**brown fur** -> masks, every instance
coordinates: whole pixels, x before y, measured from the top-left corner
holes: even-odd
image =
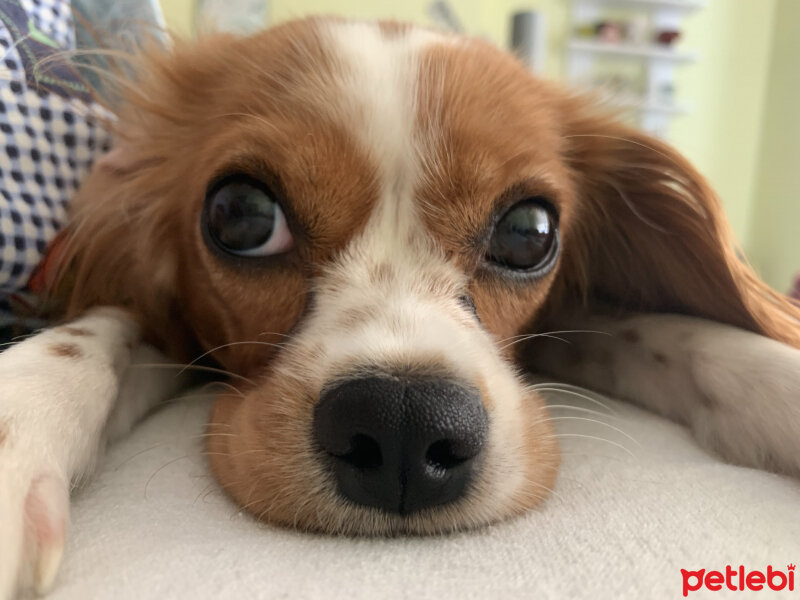
[[[178,43],[167,62],[156,48],[142,54],[138,71],[140,79],[123,90],[127,101],[120,111],[119,147],[97,165],[73,202],[73,233],[65,262],[75,270],[68,312],[73,315],[97,304],[127,305],[139,316],[150,339],[181,359],[193,358],[199,350],[237,341],[279,343],[302,313],[312,269],[336,253],[365,220],[364,201],[374,196],[372,174],[341,127],[320,117],[314,105],[304,105],[294,82],[327,61],[311,29],[296,23],[248,41],[227,36],[209,37],[204,44]],[[210,179],[231,171],[245,171],[270,182],[276,191],[293,190],[292,212],[287,215],[294,225],[297,256],[268,268],[229,269],[206,251],[195,221]],[[245,374],[267,362],[273,349],[265,344],[245,344],[221,349],[213,355],[227,368]],[[353,206],[357,200],[360,210],[323,210],[327,206]]]
[[[229,371],[259,379],[236,396],[220,395],[209,425],[209,457],[216,476],[237,501],[259,517],[304,528],[368,533],[378,531],[443,531],[454,525],[461,511],[471,511],[473,524],[534,507],[554,480],[558,463],[557,448],[540,398],[531,392],[519,411],[527,430],[522,458],[530,483],[498,514],[484,514],[475,494],[439,512],[423,513],[406,522],[341,502],[331,492],[330,475],[309,438],[308,424],[319,392],[303,374],[326,350],[315,345],[300,349],[286,341],[312,307],[319,276],[365,225],[378,193],[376,166],[325,108],[327,79],[340,68],[321,43],[313,20],[288,24],[245,40],[222,35],[195,44],[178,43],[168,58],[153,50],[143,54],[135,83],[124,87],[117,149],[96,166],[75,201],[64,273],[70,315],[101,303],[129,307],[139,318],[148,338],[181,361],[207,350]],[[502,345],[512,335],[541,331],[574,309],[683,312],[739,326],[800,347],[800,310],[771,290],[738,257],[718,200],[703,178],[673,149],[594,111],[589,102],[536,79],[511,57],[480,41],[432,48],[425,56],[420,74],[419,133],[437,142],[417,197],[426,230],[467,279],[482,325]],[[201,239],[199,222],[205,191],[216,176],[241,170],[269,183],[281,197],[296,242],[293,251],[269,261],[236,261],[213,254]],[[488,267],[484,258],[493,219],[503,208],[529,196],[545,196],[559,211],[562,255],[553,271],[539,280],[513,280]],[[392,267],[383,265],[372,273],[373,280],[391,285]],[[405,27],[382,25],[387,37],[403,36]],[[357,311],[338,316],[355,327],[361,314]],[[439,290],[436,277],[418,283]],[[500,351],[511,358],[516,347]]]
[[[577,227],[564,233],[563,273],[548,300],[547,315],[556,315],[576,305],[600,307],[614,306],[615,310],[683,313],[704,317],[754,331],[800,348],[800,309],[787,298],[769,288],[737,254],[737,246],[717,196],[706,181],[686,159],[668,145],[589,110],[581,100],[565,99],[563,106],[567,128],[565,158],[579,187]]]
[[[470,289],[483,324],[501,340],[518,333],[525,324],[535,318],[556,276],[556,271],[534,285],[516,284],[485,269],[484,255],[492,217],[500,206],[508,206],[527,197],[543,195],[560,208],[562,226],[569,226],[574,203],[573,184],[561,159],[562,141],[558,124],[560,94],[551,86],[532,78],[518,62],[485,43],[475,41],[467,46],[434,48],[426,57],[421,90],[422,113],[420,127],[439,142],[436,159],[431,163],[441,168],[431,168],[420,192],[422,205],[436,207],[425,212],[426,225],[445,249],[473,279]]]
[[[77,345],[68,343],[60,343],[58,344],[53,344],[48,348],[52,355],[71,358],[79,358],[84,354]]]

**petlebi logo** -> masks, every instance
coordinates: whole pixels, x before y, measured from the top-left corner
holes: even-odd
[[[775,569],[772,565],[768,565],[765,571],[755,570],[747,570],[742,564],[737,568],[727,565],[724,571],[702,569],[693,571],[681,569],[683,585],[683,596],[687,597],[690,592],[694,592],[704,588],[710,591],[717,591],[725,589],[732,591],[760,591],[765,590],[780,591],[784,590],[795,591],[795,564],[789,563],[785,570]]]

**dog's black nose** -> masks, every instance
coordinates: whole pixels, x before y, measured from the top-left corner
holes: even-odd
[[[463,495],[474,472],[488,437],[488,418],[477,390],[439,378],[404,378],[388,376],[368,377],[344,381],[323,394],[314,414],[314,433],[321,447],[334,458],[336,479],[340,493],[355,503],[401,514],[408,514],[429,507],[454,501]]]

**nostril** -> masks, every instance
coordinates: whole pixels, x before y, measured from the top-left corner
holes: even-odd
[[[344,461],[359,469],[367,469],[380,467],[383,461],[379,443],[373,438],[367,435],[361,434],[355,434],[350,440],[350,450],[339,458]]]
[[[454,468],[469,459],[469,457],[465,457],[457,452],[451,440],[443,439],[433,443],[426,452],[425,457],[428,464],[438,470],[446,470]]]

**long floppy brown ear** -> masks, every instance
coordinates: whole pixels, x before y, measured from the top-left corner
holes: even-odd
[[[690,163],[669,145],[606,117],[587,111],[581,99],[568,109],[565,154],[578,191],[576,218],[564,236],[562,272],[544,313],[546,319],[578,303],[584,306],[598,304],[627,311],[678,313],[699,316],[753,331],[800,348],[800,309],[787,298],[769,288],[738,255],[736,243],[717,196],[707,182]]]
[[[60,247],[55,248],[56,255],[52,281],[48,282],[49,299],[56,316],[76,317],[93,306],[109,305],[127,309],[141,322],[146,339],[176,356],[188,356],[196,345],[183,321],[184,312],[179,305],[175,292],[178,269],[175,229],[169,225],[173,222],[158,203],[152,202],[152,197],[161,190],[150,171],[157,159],[119,138],[116,148],[98,160],[85,180],[70,207],[71,217]]]

